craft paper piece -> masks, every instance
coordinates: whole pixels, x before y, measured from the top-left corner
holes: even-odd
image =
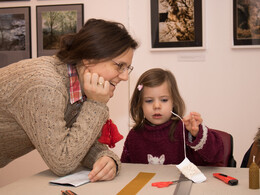
[[[155,174],[155,173],[140,172],[137,176],[124,187],[117,195],[130,195],[135,194],[142,189],[144,185],[146,185]]]
[[[205,181],[206,179],[205,175],[198,169],[198,167],[191,162],[190,162],[188,158],[186,158],[178,165],[175,166],[184,174],[182,175],[184,175],[189,179],[196,183],[201,183]]]
[[[182,172],[180,173],[182,173],[189,179],[196,183],[200,183],[206,180],[206,178],[204,174],[199,170],[197,166],[190,162],[190,161],[186,156],[186,149],[185,128],[183,119],[178,115],[172,111],[171,112],[172,114],[176,116],[182,121],[183,127],[183,131],[184,149],[184,157],[185,157],[183,161],[178,165],[175,166]]]
[[[88,177],[88,174],[91,172],[88,170],[84,170],[82,171],[65,176],[51,181],[49,182],[53,184],[64,185],[70,185],[76,187],[77,187],[84,184],[89,183],[90,181]]]

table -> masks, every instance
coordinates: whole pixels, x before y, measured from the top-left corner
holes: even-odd
[[[156,173],[154,177],[138,192],[138,195],[168,195],[166,194],[172,195],[177,185],[172,185],[165,188],[160,188],[152,187],[151,183],[159,181],[169,181],[179,179],[180,173],[175,165],[156,165],[134,164],[129,164],[123,163],[121,172],[114,180],[91,183],[86,184],[76,188],[75,187],[71,187],[49,184],[49,181],[58,178],[49,170],[44,171],[27,178],[22,179],[1,188],[0,189],[0,194],[12,195],[16,195],[20,194],[25,195],[60,195],[62,190],[67,190],[69,189],[75,192],[79,195],[115,195],[133,179],[140,172],[151,172]],[[254,190],[248,188],[249,182],[249,172],[248,168],[238,168],[216,167],[198,167],[204,173],[207,178],[205,182],[198,184],[192,184],[191,195],[243,195],[249,195],[254,194],[260,195],[260,189]],[[223,173],[229,175],[238,179],[239,181],[238,185],[234,186],[228,185],[212,176],[215,172]]]

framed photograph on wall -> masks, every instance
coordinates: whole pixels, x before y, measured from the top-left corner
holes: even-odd
[[[0,64],[0,68],[17,61],[24,59],[31,58],[31,32],[30,11],[30,7],[14,7],[10,8],[0,8],[0,60],[1,58]]]
[[[82,26],[84,21],[83,10],[83,4],[68,4],[64,5],[52,5],[36,6],[37,18],[37,56],[54,55],[59,47],[60,39],[63,35],[71,33],[75,33],[79,31]]]
[[[151,46],[152,50],[159,50],[186,49],[204,49],[203,30],[203,0],[174,0],[176,1],[168,0],[150,0],[151,17]]]
[[[238,48],[241,47],[257,48],[258,46],[260,49],[260,0],[248,1],[250,0],[233,0],[233,46]]]
[[[11,1],[31,1],[29,0],[0,0],[0,2]]]

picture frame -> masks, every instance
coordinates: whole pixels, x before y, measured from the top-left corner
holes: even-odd
[[[260,0],[251,1],[241,0],[233,0],[233,35],[232,44],[233,48],[260,48],[260,20],[258,15],[260,15],[258,13],[260,9]]]
[[[37,56],[47,56],[54,55],[57,51],[59,47],[60,38],[65,34],[74,33],[78,32],[83,25],[84,19],[83,11],[84,13],[84,8],[83,4],[66,4],[64,5],[46,5],[36,6],[37,24]]]
[[[31,1],[29,0],[0,0],[0,2],[13,1]]]
[[[0,68],[15,62],[25,59],[31,58],[31,19],[30,21],[31,10],[29,6],[22,7],[12,7],[0,8],[0,57],[1,61],[0,64]]]
[[[151,50],[154,51],[177,50],[182,50],[205,49],[204,32],[204,20],[203,18],[204,0],[179,0],[175,1],[165,0],[150,0],[150,16],[151,20],[150,24],[151,32]]]

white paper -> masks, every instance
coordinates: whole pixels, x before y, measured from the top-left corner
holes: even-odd
[[[90,181],[88,177],[88,174],[91,172],[88,170],[84,170],[82,171],[65,176],[51,181],[49,182],[53,184],[66,185],[71,185],[75,187],[77,187],[84,184],[89,183]]]
[[[196,165],[194,165],[187,157],[178,165],[175,166],[182,172],[183,176],[184,175],[189,179],[196,183],[201,183],[205,181],[206,179],[205,175],[200,171]]]

